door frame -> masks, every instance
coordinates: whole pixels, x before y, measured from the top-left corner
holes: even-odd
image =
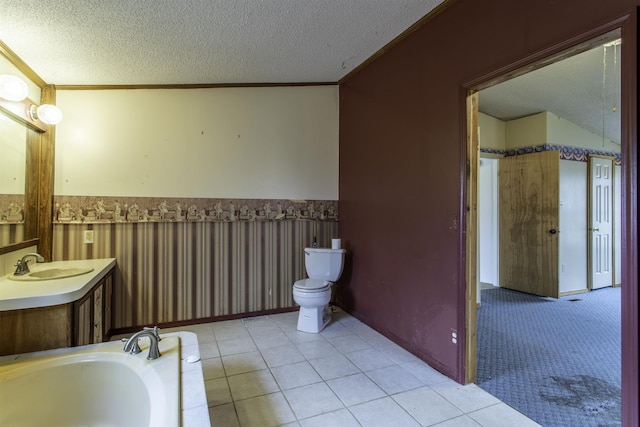
[[[477,234],[475,230],[477,223],[477,156],[474,148],[474,116],[477,112],[477,98],[475,103],[476,113],[470,100],[478,91],[582,52],[605,42],[609,33],[618,30],[622,39],[621,93],[622,207],[622,317],[622,415],[623,425],[636,425],[640,419],[640,412],[637,403],[639,397],[638,376],[638,352],[639,348],[638,329],[638,287],[637,188],[638,180],[637,169],[638,149],[637,145],[638,95],[637,79],[638,11],[636,7],[628,13],[604,24],[591,28],[584,33],[567,39],[508,65],[468,81],[461,86],[460,99],[462,123],[461,156],[463,194],[461,202],[462,218],[465,223],[461,229],[461,246],[464,260],[461,264],[464,290],[461,294],[459,310],[465,317],[464,354],[460,355],[465,383],[476,382],[476,338]]]

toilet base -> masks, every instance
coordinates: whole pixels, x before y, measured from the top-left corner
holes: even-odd
[[[297,330],[310,333],[318,333],[322,331],[331,320],[331,315],[328,313],[327,306],[322,306],[320,307],[300,307],[297,326]]]

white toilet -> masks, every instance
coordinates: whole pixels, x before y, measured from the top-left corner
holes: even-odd
[[[300,307],[297,329],[304,332],[319,333],[330,321],[331,317],[327,310],[331,297],[331,286],[340,276],[343,270],[344,260],[346,251],[342,249],[314,248],[305,248],[305,267],[309,278],[296,281],[293,286],[293,299]]]

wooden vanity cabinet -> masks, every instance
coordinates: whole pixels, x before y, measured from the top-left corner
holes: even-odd
[[[102,342],[108,340],[111,334],[112,318],[113,278],[113,269],[81,299],[73,303],[73,346],[78,346]]]
[[[52,306],[4,311],[0,311],[0,356],[96,343],[108,340],[111,333],[113,317],[112,313],[114,278],[115,269],[111,269],[92,289],[80,299],[74,302]]]

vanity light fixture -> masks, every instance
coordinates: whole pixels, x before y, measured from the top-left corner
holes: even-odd
[[[6,74],[2,74],[0,77],[0,97],[6,100],[11,101],[21,101],[27,98],[29,90],[27,84],[20,78],[14,75]]]
[[[49,104],[43,104],[38,107],[32,104],[29,110],[29,114],[32,120],[39,120],[46,124],[54,125],[60,123],[62,120],[63,116],[62,112],[57,106]]]

